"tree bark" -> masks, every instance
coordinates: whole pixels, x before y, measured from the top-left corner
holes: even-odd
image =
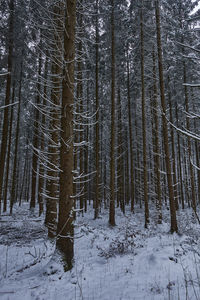
[[[157,195],[156,204],[158,215],[158,223],[161,224],[162,222],[162,193],[161,188],[160,167],[160,157],[159,136],[159,126],[158,111],[157,90],[156,69],[155,52],[153,47],[153,138],[154,142],[153,144],[155,172],[156,177],[156,181],[155,188]]]
[[[164,141],[165,161],[166,165],[167,177],[168,184],[169,198],[170,209],[171,223],[171,233],[176,232],[178,232],[178,228],[177,223],[175,205],[174,196],[173,183],[171,170],[171,166],[169,148],[168,129],[166,117],[166,108],[165,97],[164,88],[163,67],[162,48],[161,39],[160,18],[160,13],[159,0],[156,0],[155,3],[156,26],[157,39],[158,59],[159,77],[160,89],[160,93],[162,112],[163,137]]]
[[[130,73],[128,52],[127,55],[127,86],[128,104],[128,117],[129,135],[130,153],[130,170],[131,176],[130,189],[131,211],[134,212],[135,198],[135,191],[134,172],[134,164],[133,145],[133,137],[132,126],[131,107],[130,87]]]
[[[31,189],[31,193],[30,210],[33,212],[35,208],[37,195],[37,189],[36,191],[37,185],[37,177],[38,157],[38,151],[37,153],[39,142],[38,137],[39,133],[38,131],[39,127],[38,122],[39,124],[39,107],[37,107],[39,105],[40,101],[40,86],[41,66],[41,53],[39,57],[38,72],[38,76],[36,88],[37,88],[36,96],[36,108],[34,108],[35,112],[34,128],[33,141],[33,148],[32,167],[32,172]]]
[[[13,41],[14,11],[14,0],[10,0],[9,5],[10,14],[9,25],[9,36],[8,55],[7,70],[6,85],[6,89],[5,104],[3,124],[2,137],[1,145],[0,160],[0,213],[1,215],[2,188],[4,175],[5,167],[6,153],[8,136],[9,119],[8,121],[9,113],[9,107],[6,105],[9,105],[10,100],[11,82],[12,62],[13,45]]]
[[[10,157],[11,149],[12,135],[13,117],[13,113],[14,109],[13,106],[11,107],[10,118],[9,138],[8,143],[7,155],[6,170],[5,180],[4,195],[4,202],[3,211],[5,212],[7,209],[7,202],[8,184],[9,179],[10,163]],[[12,99],[11,104],[14,103],[15,95],[15,82],[14,80],[12,91]]]
[[[12,214],[12,212],[14,201],[16,202],[15,196],[16,194],[16,190],[17,172],[17,168],[18,150],[19,135],[20,127],[20,121],[21,105],[21,101],[22,83],[22,75],[23,77],[22,69],[23,63],[21,62],[20,78],[19,87],[18,104],[17,119],[16,132],[15,137],[15,141],[14,160],[13,166],[12,183],[11,189],[10,208],[10,214]]]
[[[148,180],[147,163],[146,134],[146,112],[145,95],[145,91],[144,72],[144,39],[143,20],[143,7],[141,8],[140,17],[140,31],[141,37],[140,35],[141,41],[141,75],[142,95],[142,127],[143,147],[143,183],[144,193],[145,213],[145,228],[147,228],[149,221],[149,216],[148,197]]]
[[[96,158],[95,156],[96,164],[96,174],[95,193],[95,213],[94,217],[95,219],[98,217],[99,213],[99,179],[100,173],[99,175],[100,170],[99,169],[99,37],[98,10],[98,0],[96,0],[96,71],[95,77],[96,91],[96,126],[95,131],[96,129],[95,135],[96,133],[95,140],[95,150]]]
[[[59,210],[57,232],[57,238],[56,247],[59,251],[62,257],[65,271],[71,269],[73,265],[74,249],[74,237],[73,214],[73,162],[73,115],[74,93],[74,68],[75,46],[75,34],[76,12],[76,0],[72,0],[70,1],[66,1],[64,40],[64,75],[62,85],[63,93],[62,93],[61,116],[61,132],[60,165],[61,170],[60,175],[60,181]]]
[[[114,0],[111,0],[111,150],[110,154],[111,158],[110,167],[110,202],[109,219],[109,223],[111,226],[115,226],[115,35],[114,14]]]

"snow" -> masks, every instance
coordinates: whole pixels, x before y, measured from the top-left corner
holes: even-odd
[[[135,215],[129,213],[125,216],[117,209],[116,214],[116,226],[112,229],[108,224],[108,211],[103,210],[99,219],[93,220],[93,209],[83,216],[79,216],[75,225],[75,261],[74,268],[69,272],[64,273],[62,266],[54,259],[55,242],[51,242],[46,239],[46,230],[43,224],[43,218],[29,214],[26,203],[22,208],[15,207],[14,217],[2,216],[0,220],[0,299],[5,300],[47,300],[85,299],[90,300],[131,300],[192,299],[200,299],[200,260],[200,227],[197,223],[190,209],[178,212],[178,221],[181,233],[170,235],[169,230],[169,211],[165,209],[163,224],[157,226],[154,220],[155,211],[151,211],[151,223],[148,230],[144,228],[144,212],[137,207]]]

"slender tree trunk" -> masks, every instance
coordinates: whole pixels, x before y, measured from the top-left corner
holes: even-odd
[[[11,149],[12,135],[13,117],[13,113],[14,109],[12,105],[11,109],[10,118],[9,139],[8,142],[7,156],[6,169],[5,181],[4,194],[4,202],[3,211],[5,212],[7,209],[7,202],[8,184],[9,177],[10,165],[10,155]],[[14,80],[12,94],[12,99],[11,103],[14,103],[15,95],[15,82]]]
[[[86,146],[85,153],[85,159],[84,168],[85,174],[88,174],[89,172],[89,165],[88,167],[89,155],[88,146]],[[88,188],[88,183],[86,180],[85,185],[85,189],[84,187],[85,193],[85,213],[87,210],[87,203],[89,195],[88,191],[89,187]],[[87,85],[87,94],[86,99],[87,97],[86,104],[86,110],[88,113],[89,109],[89,80],[88,78]],[[85,140],[88,141],[89,139],[89,122],[87,126],[86,125]],[[90,180],[90,177],[88,177],[88,180]]]
[[[125,135],[126,147],[127,151],[126,149],[125,160],[125,196],[126,204],[129,205],[130,199],[130,174],[129,169],[130,165],[129,158],[128,146],[129,132],[128,128],[127,127]]]
[[[63,30],[63,23],[64,5],[62,2],[58,2],[55,6],[53,10],[54,30],[53,35],[54,41],[53,46],[55,47],[54,58],[52,62],[51,69],[52,77],[51,102],[50,120],[49,125],[50,136],[48,148],[49,158],[48,156],[49,163],[49,167],[47,173],[47,177],[46,188],[47,192],[46,207],[45,224],[48,229],[48,238],[52,239],[55,237],[57,228],[57,210],[59,195],[59,145],[60,133],[59,131],[61,122],[60,119],[60,106],[62,94],[61,88],[62,82],[62,58],[63,36],[62,38]]]
[[[22,200],[24,189],[25,184],[26,180],[27,173],[28,159],[28,146],[26,149],[25,161],[23,171],[22,182],[20,190],[19,203],[20,207],[21,206]]]
[[[165,97],[164,88],[163,67],[162,49],[161,40],[160,19],[160,13],[159,0],[156,0],[155,3],[156,25],[157,40],[158,56],[158,60],[160,88],[161,105],[162,109],[162,113],[163,133],[164,143],[165,159],[167,175],[168,184],[169,198],[170,207],[171,225],[171,233],[179,231],[178,230],[176,215],[175,204],[173,185],[172,175],[171,170],[171,166],[169,148],[168,129],[166,117],[166,110]]]
[[[29,201],[30,193],[30,189],[31,173],[31,161],[28,162],[26,177],[26,183],[25,188],[26,186],[25,191],[25,198],[28,203]]]
[[[111,78],[111,151],[110,156],[111,154],[110,171],[110,202],[109,219],[109,223],[111,226],[115,226],[115,34],[114,13],[114,0],[111,0],[111,50],[112,54],[111,55],[111,73],[112,71]]]
[[[145,96],[145,92],[144,73],[144,40],[143,21],[143,8],[141,8],[140,17],[140,27],[141,33],[140,31],[141,37],[141,74],[142,94],[142,126],[143,146],[143,175],[144,193],[145,213],[145,228],[147,228],[149,221],[149,216],[148,197],[148,181],[147,164],[146,135],[146,113]]]
[[[39,127],[38,122],[39,124],[39,107],[38,107],[40,103],[40,86],[41,66],[41,54],[39,58],[38,72],[38,76],[37,83],[36,87],[37,87],[35,115],[34,125],[33,144],[33,148],[32,167],[32,173],[31,190],[31,194],[30,209],[33,213],[36,204],[37,192],[36,187],[37,189],[37,177],[38,157],[38,149],[39,139],[38,141],[39,130],[38,132]]]
[[[180,189],[180,193],[181,199],[182,209],[184,209],[184,198],[183,185],[182,168],[181,152],[180,137],[179,133],[177,131],[177,143],[178,159],[178,165],[179,173]],[[176,123],[177,127],[179,126],[178,115],[178,107],[176,103]]]
[[[66,1],[64,41],[64,62],[66,62],[64,68],[64,76],[62,85],[63,91],[62,95],[61,116],[61,132],[60,165],[61,170],[60,175],[60,185],[59,208],[56,248],[60,251],[63,261],[65,270],[71,269],[73,265],[74,249],[74,237],[73,214],[73,197],[72,199],[73,191],[73,115],[74,93],[74,68],[75,46],[75,34],[76,12],[76,1],[74,0]]]
[[[77,97],[79,109],[79,118],[80,124],[78,124],[79,128],[79,140],[80,144],[83,140],[84,134],[84,126],[82,125],[83,121],[83,110],[84,112],[83,105],[83,45],[82,41],[83,21],[83,4],[82,0],[77,1],[77,21],[80,32],[79,35],[79,40],[77,50]],[[78,160],[79,165],[78,165],[80,177],[81,176],[83,175],[84,165],[83,158],[84,160],[84,150],[82,146],[78,146],[79,152],[79,162]],[[79,188],[79,192],[80,208],[82,211],[82,215],[83,217],[84,207],[84,185],[85,184],[81,183],[81,177],[80,179]]]
[[[127,85],[128,103],[128,116],[129,134],[130,153],[130,170],[131,176],[130,189],[131,211],[134,212],[135,196],[135,190],[134,173],[134,165],[133,146],[133,137],[132,126],[131,107],[130,87],[130,77],[129,62],[129,58],[127,54]]]
[[[12,63],[13,43],[13,36],[14,16],[14,0],[10,0],[9,5],[10,16],[9,21],[9,38],[8,55],[7,70],[6,87],[5,106],[9,105],[10,100],[11,82]],[[1,147],[0,158],[0,210],[0,215],[1,213],[2,189],[5,167],[6,153],[8,136],[9,119],[8,121],[9,113],[9,107],[5,107],[4,112],[3,126],[2,135]]]
[[[95,213],[94,217],[95,219],[98,217],[99,213],[99,178],[100,174],[99,165],[99,33],[98,14],[98,0],[96,0],[96,75],[95,81],[96,87],[96,129],[95,146],[95,150],[96,158],[95,156],[96,162],[96,181],[95,188],[96,186],[95,193]]]
[[[124,157],[123,153],[123,149],[122,130],[122,113],[120,89],[118,89],[118,153],[117,162],[118,160],[117,167],[117,202],[121,209],[124,214],[125,214],[124,192],[124,167],[123,162],[124,164],[123,157]]]
[[[187,139],[188,152],[189,162],[189,168],[191,184],[191,192],[192,200],[191,204],[195,214],[197,217],[196,208],[196,201],[195,186],[194,173],[192,164],[191,159],[192,159],[192,155],[191,140],[189,136]],[[186,84],[184,87],[185,99],[185,105],[186,113],[189,113],[189,107],[188,92]],[[184,69],[183,71],[184,79],[184,83],[187,83],[186,72],[186,66],[184,61],[183,65]],[[189,132],[190,129],[190,124],[189,119],[186,114],[186,127]]]
[[[173,163],[172,161],[173,173],[173,177],[174,193],[175,202],[176,210],[178,210],[179,206],[178,201],[178,197],[177,184],[176,167],[176,157],[175,153],[174,136],[174,130],[171,126],[171,139],[172,155]],[[172,104],[170,92],[169,93],[169,99],[170,115],[170,122],[173,123],[173,119]]]
[[[155,52],[153,47],[153,137],[154,141],[153,145],[154,157],[155,173],[156,179],[156,183],[155,187],[157,195],[156,204],[158,215],[158,223],[161,224],[162,222],[162,193],[161,188],[160,167],[160,157],[159,136],[159,130],[158,109],[157,90],[156,69]]]
[[[22,70],[22,61],[21,63],[20,80],[19,85],[18,108],[17,117],[17,121],[15,138],[15,142],[14,161],[13,165],[12,184],[11,189],[10,208],[10,214],[12,214],[12,212],[14,201],[16,201],[15,197],[16,193],[16,189],[17,173],[17,168],[18,150],[19,139],[20,123],[21,104],[22,80],[22,75],[23,77]]]
[[[46,56],[45,61],[44,79],[45,81],[43,95],[43,101],[42,108],[43,110],[41,120],[41,131],[40,135],[41,139],[40,150],[42,154],[42,156],[45,149],[45,140],[44,136],[43,131],[47,122],[45,114],[45,109],[47,101],[47,86],[48,66],[48,59]],[[38,190],[38,194],[39,212],[39,216],[43,213],[44,199],[43,195],[44,191],[44,186],[45,182],[44,178],[45,172],[45,167],[43,164],[42,157],[41,160],[39,168],[39,175]]]

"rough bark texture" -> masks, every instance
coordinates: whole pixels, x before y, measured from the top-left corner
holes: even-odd
[[[160,157],[159,136],[159,126],[158,111],[157,90],[156,71],[155,52],[153,48],[153,126],[153,137],[154,143],[153,141],[154,159],[154,166],[156,178],[156,185],[155,185],[157,197],[156,202],[156,206],[158,214],[158,224],[162,223],[162,196],[160,172]]]
[[[53,10],[54,30],[53,34],[54,42],[52,46],[54,55],[54,60],[53,58],[51,68],[52,78],[51,101],[51,107],[49,127],[49,132],[50,138],[48,150],[49,156],[48,158],[49,162],[49,168],[47,174],[47,183],[46,187],[47,192],[46,207],[46,212],[45,223],[48,228],[48,238],[54,238],[56,234],[57,224],[57,210],[59,194],[59,172],[58,168],[59,164],[59,142],[60,114],[61,91],[62,79],[61,80],[62,73],[62,58],[63,36],[63,3],[59,2],[55,6]]]
[[[168,186],[169,196],[170,211],[171,221],[171,233],[179,231],[178,230],[175,206],[174,196],[173,185],[171,169],[170,155],[169,150],[168,128],[167,124],[166,115],[166,106],[165,102],[164,85],[162,55],[161,33],[160,26],[160,14],[159,1],[156,0],[155,3],[156,25],[157,40],[158,56],[159,79],[160,87],[161,106],[162,108],[162,115],[163,133],[164,143],[165,159],[167,175]]]
[[[96,162],[96,175],[95,194],[95,213],[94,217],[95,219],[98,217],[99,213],[99,175],[100,177],[99,171],[100,173],[99,166],[99,37],[98,18],[98,0],[96,0],[96,75],[95,79],[96,89],[96,129],[95,127],[96,132],[95,146],[95,150],[96,158],[95,156]]]
[[[41,163],[40,161],[39,171],[39,175],[38,190],[38,194],[39,212],[39,216],[43,213],[44,199],[43,195],[44,191],[45,180],[44,178],[45,172],[45,168],[42,161]],[[48,60],[46,56],[45,60],[45,64],[44,77],[45,81],[43,93],[43,102],[42,104],[44,109],[47,103],[47,84],[48,66]],[[41,118],[41,126],[40,124],[41,129],[41,134],[40,132],[41,138],[40,149],[42,153],[44,152],[45,148],[45,141],[44,134],[42,131],[43,130],[44,130],[46,122],[47,122],[46,117],[44,111]]]
[[[182,168],[181,151],[180,135],[177,131],[177,145],[178,157],[178,161],[177,165],[179,177],[180,187],[180,195],[181,199],[182,209],[184,209],[185,205],[184,206],[185,201],[184,198],[185,200],[183,189],[183,178],[182,171],[183,173]],[[177,128],[179,126],[178,115],[178,106],[176,103],[176,124]]]
[[[121,100],[120,89],[118,89],[118,133],[118,145],[117,150],[118,148],[117,167],[117,203],[118,207],[120,204],[120,207],[123,213],[125,214],[125,210],[124,193],[124,163],[123,144],[123,140],[122,121],[122,111]]]
[[[64,32],[64,59],[65,63],[64,70],[64,76],[62,85],[63,91],[62,95],[61,116],[61,131],[60,164],[61,171],[60,174],[60,184],[59,207],[59,211],[57,231],[57,238],[56,247],[62,255],[65,270],[71,269],[73,265],[74,249],[74,245],[73,206],[73,155],[73,114],[74,92],[74,71],[75,41],[76,6],[76,0],[66,1],[65,31]]]
[[[130,74],[128,56],[127,58],[127,86],[128,104],[128,116],[129,134],[130,152],[130,170],[131,176],[130,189],[131,211],[134,212],[135,196],[135,191],[134,172],[134,165],[133,146],[133,137],[132,126],[131,107],[130,87]]]
[[[192,159],[192,155],[191,140],[189,136],[187,139],[188,152],[189,162],[189,168],[191,184],[191,205],[193,209],[196,216],[197,216],[196,211],[196,199],[195,186],[194,173],[192,164],[191,159]],[[185,99],[185,109],[188,114],[189,112],[189,107],[188,92],[186,84],[184,87]],[[183,71],[183,75],[184,83],[187,83],[186,70],[186,66],[184,61],[183,67],[184,65]],[[189,132],[190,130],[190,124],[189,119],[186,115],[186,128]]]
[[[111,80],[111,151],[110,156],[111,154],[110,173],[110,201],[109,220],[109,224],[112,226],[116,225],[115,224],[115,47],[114,16],[114,0],[111,0],[111,10],[112,8],[111,17],[111,52],[112,50],[111,57],[111,71],[112,69]]]
[[[5,101],[4,105],[6,106],[9,105],[10,99],[11,81],[12,63],[13,43],[13,38],[14,8],[14,0],[10,0],[9,7],[10,12],[9,29],[9,39],[8,54],[7,71],[8,71],[6,79],[6,92]],[[2,193],[2,189],[4,174],[5,161],[6,157],[7,142],[8,138],[8,134],[9,120],[8,121],[9,113],[9,107],[6,107],[4,110],[3,128],[2,135],[1,147],[0,158],[0,210],[0,214],[1,212],[1,205]]]
[[[5,179],[4,196],[4,202],[3,211],[5,212],[7,209],[7,203],[8,185],[9,176],[10,166],[10,157],[11,149],[12,135],[13,119],[13,115],[14,109],[12,105],[10,115],[9,135],[8,146],[7,153],[6,170]],[[13,83],[12,94],[12,99],[11,104],[14,103],[15,95],[15,82]]]
[[[22,75],[23,77],[22,70],[22,61],[21,63],[20,80],[19,85],[18,106],[17,117],[17,121],[15,138],[15,142],[14,159],[13,167],[12,182],[11,192],[10,207],[10,214],[12,214],[12,212],[14,201],[16,201],[15,197],[17,189],[16,187],[17,175],[17,168],[18,150],[18,145],[20,126],[20,119],[21,105],[21,101],[22,83]]]
[[[143,21],[143,12],[141,8],[140,19],[140,27],[141,33],[140,31],[141,37],[141,74],[142,94],[142,127],[143,147],[143,181],[144,193],[145,213],[145,228],[147,228],[149,221],[149,216],[148,197],[148,180],[147,163],[146,134],[146,111],[145,106],[146,108],[145,101],[145,91],[144,72],[144,40]]]
[[[39,125],[38,127],[39,121],[39,111],[37,107],[38,104],[39,106],[40,98],[40,86],[41,66],[41,54],[39,58],[38,73],[37,91],[36,96],[36,103],[35,114],[34,127],[33,146],[32,168],[32,176],[31,189],[31,193],[30,210],[33,211],[35,207],[36,203],[37,193],[37,174],[38,158],[38,154],[37,152],[39,140],[38,142],[38,137],[39,131],[38,133]]]

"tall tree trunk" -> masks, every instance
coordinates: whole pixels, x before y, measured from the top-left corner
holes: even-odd
[[[59,207],[56,248],[60,251],[63,261],[65,270],[71,269],[73,265],[74,249],[74,242],[73,209],[73,197],[72,199],[73,191],[73,115],[74,93],[74,68],[75,46],[75,34],[76,12],[76,1],[74,0],[66,1],[64,40],[64,75],[62,85],[63,92],[62,94],[61,117],[61,131],[60,164],[61,171],[60,174],[60,184]]]
[[[180,189],[180,195],[181,199],[182,209],[184,209],[184,200],[185,196],[184,198],[183,185],[183,181],[182,166],[181,153],[180,136],[178,132],[177,133],[177,144],[178,158],[178,162],[177,164],[179,172]],[[178,115],[178,106],[176,102],[176,124],[177,128],[179,126]]]
[[[77,21],[80,33],[79,34],[79,40],[77,50],[77,98],[78,104],[79,110],[78,108],[79,115],[78,122],[81,122],[78,124],[79,130],[79,139],[80,145],[83,140],[84,134],[84,126],[82,125],[83,121],[83,45],[82,41],[83,35],[82,36],[83,26],[83,5],[82,0],[77,1]],[[79,173],[78,175],[82,176],[83,175],[84,165],[83,161],[84,157],[84,151],[82,146],[77,146],[79,155],[78,165]],[[79,194],[80,208],[82,212],[82,216],[83,215],[84,207],[84,185],[85,184],[81,183],[81,178],[80,178],[78,186],[79,186]]]
[[[23,63],[21,62],[20,78],[19,87],[18,104],[17,119],[16,132],[15,137],[15,141],[14,160],[13,167],[12,182],[11,189],[10,208],[10,214],[12,214],[12,212],[14,201],[16,201],[15,197],[16,193],[16,188],[17,172],[17,168],[18,150],[19,137],[20,127],[20,121],[21,105],[21,101],[22,83],[22,78],[23,74],[22,73],[22,69]]]
[[[178,201],[177,181],[176,170],[176,160],[174,140],[174,130],[171,126],[171,138],[172,156],[172,160],[173,176],[174,194],[176,210],[178,210],[179,206]],[[170,117],[170,122],[173,123],[173,119],[172,104],[170,90],[169,92],[169,99]]]
[[[110,168],[110,201],[109,220],[109,224],[112,226],[116,225],[115,224],[115,34],[114,13],[114,0],[111,0],[111,53],[111,104],[111,148],[110,153],[111,157]]]
[[[14,0],[10,0],[9,5],[10,16],[9,19],[9,35],[8,56],[7,67],[6,88],[5,104],[3,124],[2,137],[1,145],[0,160],[0,211],[0,215],[1,213],[2,190],[5,167],[6,152],[7,146],[8,135],[9,119],[8,121],[9,113],[9,107],[6,105],[9,105],[10,100],[11,82],[12,62],[13,45],[13,41],[14,11]]]
[[[158,223],[161,224],[162,222],[162,193],[161,188],[160,167],[160,157],[159,136],[159,126],[158,111],[157,90],[156,70],[155,51],[153,47],[153,141],[154,139],[153,145],[154,159],[156,182],[155,187],[157,195],[156,204],[158,215]]]
[[[171,170],[171,166],[169,148],[168,129],[166,117],[166,107],[165,98],[164,87],[163,68],[162,47],[161,40],[160,19],[160,13],[159,0],[155,0],[155,4],[156,26],[157,39],[158,57],[158,61],[160,88],[161,105],[162,109],[162,115],[163,133],[164,143],[165,159],[167,175],[168,184],[169,198],[170,207],[171,225],[171,233],[179,231],[178,230],[176,215],[175,204],[174,196],[173,183]]]
[[[124,162],[123,157],[124,159],[123,151],[122,124],[122,113],[121,100],[120,89],[118,89],[118,146],[117,169],[117,202],[121,209],[124,214],[125,214],[125,210],[124,193]]]
[[[143,146],[143,175],[144,193],[145,213],[145,228],[147,228],[149,221],[149,216],[148,197],[148,179],[147,166],[147,162],[146,135],[146,114],[145,95],[145,91],[144,72],[144,40],[143,21],[143,7],[141,8],[140,17],[140,27],[141,33],[140,31],[141,37],[141,74],[142,94],[142,126]]]
[[[49,162],[48,166],[46,188],[47,192],[46,207],[45,224],[48,229],[48,236],[50,239],[55,237],[56,233],[57,221],[57,207],[59,196],[59,143],[60,116],[61,89],[62,81],[62,58],[63,36],[62,38],[63,30],[63,13],[64,5],[62,2],[58,2],[55,6],[53,10],[54,30],[53,35],[54,41],[53,46],[55,47],[54,58],[51,65],[52,80],[51,99],[51,106],[49,127],[50,135],[49,143],[48,148],[49,157],[48,158]]]
[[[129,134],[130,153],[130,173],[131,180],[130,185],[131,211],[134,212],[135,196],[135,191],[134,172],[134,164],[133,145],[133,137],[132,126],[131,107],[130,87],[130,76],[129,61],[128,52],[127,55],[127,86],[128,104],[128,116]]]
[[[40,136],[41,137],[40,150],[42,154],[42,156],[44,155],[43,153],[45,149],[45,140],[43,131],[47,122],[45,114],[45,109],[47,101],[47,86],[48,66],[48,59],[46,55],[45,61],[44,80],[45,84],[44,82],[43,99],[42,107],[41,126],[40,124],[41,129]],[[39,176],[38,189],[38,193],[39,213],[39,217],[43,212],[44,198],[43,193],[44,195],[44,188],[45,182],[44,178],[45,174],[45,167],[41,157],[41,161],[39,167]]]
[[[39,132],[38,133],[39,125],[39,107],[38,107],[40,103],[40,86],[41,66],[41,55],[40,53],[39,59],[38,72],[38,76],[36,88],[37,88],[36,97],[36,107],[34,108],[35,112],[34,128],[33,139],[33,148],[32,167],[32,173],[31,190],[31,194],[30,209],[33,213],[36,204],[37,192],[37,177],[38,157],[38,146],[39,142],[38,138]]]
[[[199,221],[196,210],[196,202],[195,185],[194,174],[192,162],[191,161],[192,157],[192,153],[191,140],[189,136],[187,139],[188,152],[189,162],[189,168],[191,184],[191,192],[192,200],[191,204],[195,214]],[[184,87],[185,101],[185,107],[186,113],[189,113],[189,107],[188,92],[186,84]],[[183,66],[183,75],[184,83],[187,83],[186,70],[186,66],[184,61]],[[186,114],[186,128],[189,132],[190,128],[190,124],[188,116]]]
[[[8,143],[7,155],[6,170],[5,180],[4,193],[4,202],[3,211],[5,212],[7,209],[7,202],[8,184],[9,177],[10,165],[10,155],[11,149],[12,135],[13,117],[13,113],[14,109],[12,105],[11,109],[10,118],[9,138]],[[13,84],[12,95],[12,99],[11,104],[15,103],[14,102],[15,96],[15,80]]]
[[[20,190],[19,203],[20,207],[21,206],[22,200],[24,189],[25,183],[26,185],[26,180],[28,165],[28,142],[27,140],[26,151],[24,166],[23,171],[22,182]]]
[[[95,79],[96,91],[96,129],[95,146],[95,150],[96,158],[95,156],[96,164],[96,175],[95,194],[95,213],[94,217],[95,219],[98,217],[99,213],[99,179],[100,175],[99,164],[99,33],[98,14],[98,0],[96,0],[96,75]]]

